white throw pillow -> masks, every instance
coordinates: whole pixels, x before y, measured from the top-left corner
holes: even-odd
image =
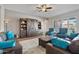
[[[0,36],[0,42],[3,41],[3,40]]]
[[[79,40],[79,35],[75,37],[72,41],[74,41]]]

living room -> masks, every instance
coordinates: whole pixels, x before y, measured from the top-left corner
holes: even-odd
[[[56,35],[59,41],[60,37],[62,39],[64,39],[71,43],[72,38],[74,42],[75,39],[78,40],[79,37],[78,36],[79,30],[78,32],[79,28],[79,19],[78,21],[79,17],[79,4],[39,4],[41,5],[37,4],[1,4],[0,7],[0,35],[1,33],[0,37],[4,31],[6,33],[8,39],[15,37],[16,37],[14,41],[12,43],[15,45],[13,46],[14,45],[7,46],[11,43],[7,43],[2,40],[1,36],[0,38],[1,43],[2,41],[6,44],[1,44],[1,53],[8,54],[8,53],[13,54],[62,54],[60,53],[64,54],[79,53],[78,49],[76,48],[71,50],[72,47],[68,48],[72,51],[68,52],[70,51],[65,51],[67,47],[70,47],[67,45],[72,45],[66,42],[66,46],[62,47],[62,44],[65,45],[65,43],[59,44],[60,42],[60,40],[57,46],[56,44],[56,48],[55,46],[54,48],[52,43],[51,45],[49,41],[53,42],[51,41],[51,37],[53,40]],[[75,38],[69,37],[71,36],[69,36],[73,31],[76,35]],[[59,32],[61,32],[65,34],[60,34]],[[18,41],[19,45],[17,47],[17,43]],[[12,49],[15,48],[14,50]],[[66,33],[64,33],[65,31]],[[65,35],[67,34],[69,35]],[[50,46],[52,45],[52,47]],[[17,51],[19,52],[16,52]]]

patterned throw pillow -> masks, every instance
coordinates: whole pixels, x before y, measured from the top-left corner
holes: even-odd
[[[6,34],[5,33],[1,33],[0,36],[3,40],[4,41],[6,41],[7,37],[6,39]]]
[[[0,42],[4,41],[3,40],[0,36]]]

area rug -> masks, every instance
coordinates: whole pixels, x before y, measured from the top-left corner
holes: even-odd
[[[40,46],[39,46],[32,48],[27,51],[24,52],[24,54],[46,54],[46,49]]]

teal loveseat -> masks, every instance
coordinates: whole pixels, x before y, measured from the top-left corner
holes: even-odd
[[[18,40],[17,42],[15,36],[13,32],[9,31],[10,32],[0,32],[0,53],[3,54],[22,54],[22,47],[19,43]]]

